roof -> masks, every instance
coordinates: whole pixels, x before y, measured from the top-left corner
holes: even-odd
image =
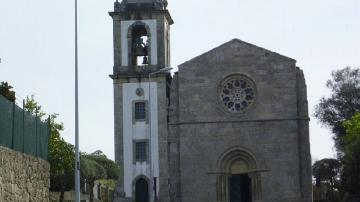
[[[255,49],[259,51],[265,52],[265,55],[267,52],[267,54],[283,58],[291,61],[295,63],[297,61],[296,60],[291,58],[277,53],[258,46],[252,44],[247,42],[245,42],[239,39],[235,38],[215,48],[196,57],[179,65],[179,67],[186,65],[187,63],[191,63],[196,61],[202,58],[214,53],[222,50],[223,49],[234,48],[235,46],[242,47],[246,47],[250,49]]]

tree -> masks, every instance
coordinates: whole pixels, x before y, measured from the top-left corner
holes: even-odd
[[[0,85],[0,95],[4,96],[6,99],[12,102],[15,102],[16,99],[15,92],[10,89],[14,89],[13,88],[12,86],[7,83],[9,82],[1,82]]]
[[[24,105],[25,111],[26,109],[29,113],[30,112],[40,118],[44,117],[46,114],[42,109],[42,108],[35,99],[35,96],[33,95],[29,96],[31,97],[27,96]]]
[[[75,167],[75,155],[74,146],[68,143],[61,137],[60,132],[64,130],[64,126],[63,123],[58,123],[57,120],[58,114],[54,114],[50,115],[50,128],[49,151],[50,175],[50,190],[53,191],[60,192],[59,202],[62,202],[64,199],[64,191],[70,191],[73,187]],[[31,97],[27,96],[24,107],[27,111],[33,114],[38,116],[40,118],[45,117],[46,113],[42,111],[42,108],[35,99],[33,94]]]
[[[64,192],[69,191],[73,188],[75,167],[75,151],[74,146],[68,143],[61,138],[60,133],[64,128],[63,123],[56,123],[57,114],[50,115],[50,128],[51,134],[49,142],[49,152],[50,174],[50,190],[60,192],[60,196],[59,201],[62,202],[64,199]]]
[[[323,184],[327,185],[329,188],[328,193],[330,193],[327,197],[327,201],[335,201],[334,190],[339,188],[341,164],[338,160],[334,159],[324,159],[317,161],[313,164],[312,168],[313,172],[313,175],[316,180],[316,185],[319,186]]]
[[[353,118],[349,120],[344,122],[343,125],[346,130],[346,135],[344,138],[345,147],[344,149],[345,153],[343,163],[344,161],[344,169],[342,175],[342,182],[343,188],[345,193],[351,197],[357,199],[350,199],[356,201],[360,201],[360,192],[359,194],[360,186],[360,113],[357,113]]]
[[[103,179],[110,179],[117,180],[120,178],[120,174],[121,174],[119,166],[113,161],[109,159],[104,155],[102,151],[98,150],[90,154],[83,154],[81,157],[81,176],[83,179],[83,181],[87,180],[86,181],[90,186],[90,201],[92,202],[94,198],[93,193],[93,188],[95,184],[95,181]]]
[[[100,150],[98,150],[88,155],[88,159],[89,158],[96,161],[97,162],[105,168],[107,174],[107,178],[116,180],[120,178],[121,176],[120,177],[121,172],[119,166],[113,161],[107,158],[107,156]]]
[[[355,113],[360,111],[360,69],[348,67],[345,68],[337,71],[333,71],[331,75],[333,77],[329,80],[328,80],[326,85],[331,91],[330,97],[322,97],[319,104],[315,107],[315,111],[314,116],[321,121],[320,122],[329,127],[330,127],[334,135],[335,144],[340,158],[344,150],[345,143],[343,138],[345,134],[345,129],[343,125],[343,121],[351,119],[355,114]]]
[[[94,196],[93,189],[95,185],[95,181],[100,179],[104,179],[107,178],[106,171],[104,167],[94,160],[93,160],[86,155],[81,157],[81,164],[80,162],[81,168],[81,177],[84,179],[82,180],[88,184],[89,184],[90,190],[90,202],[93,202],[94,200]]]

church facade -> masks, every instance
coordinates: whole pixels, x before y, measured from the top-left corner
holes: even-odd
[[[114,90],[115,144],[115,161],[123,167],[124,180],[119,184],[117,201],[152,202],[312,202],[311,161],[309,139],[309,120],[305,79],[302,70],[296,66],[296,60],[236,39],[232,40],[179,66],[179,71],[170,76],[170,27],[173,23],[165,0],[125,0],[115,3],[114,11],[110,13],[114,24],[114,67],[112,75]]]

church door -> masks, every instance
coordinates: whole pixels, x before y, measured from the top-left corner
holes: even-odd
[[[141,178],[142,179],[137,180],[135,187],[135,196],[136,202],[149,202],[149,188],[148,183],[145,179]]]
[[[251,202],[251,180],[248,176],[247,174],[235,174],[230,177],[229,182],[230,202]]]

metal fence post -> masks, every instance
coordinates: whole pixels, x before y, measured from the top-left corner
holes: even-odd
[[[47,143],[47,160],[49,160],[49,151],[50,145],[51,131],[51,117],[49,114],[48,121],[48,128],[47,141],[48,145]]]
[[[38,112],[36,108],[35,117],[35,136],[36,134],[35,139],[35,148],[36,148],[35,152],[35,156],[38,157]]]
[[[22,110],[23,114],[23,118],[22,122],[23,122],[22,138],[22,152],[25,153],[25,145],[24,147],[25,143],[25,101],[23,98],[23,106]]]
[[[15,128],[15,102],[14,100],[12,107],[12,127],[11,142],[11,149],[14,149],[14,142],[15,136],[14,138],[15,134],[14,130]]]

